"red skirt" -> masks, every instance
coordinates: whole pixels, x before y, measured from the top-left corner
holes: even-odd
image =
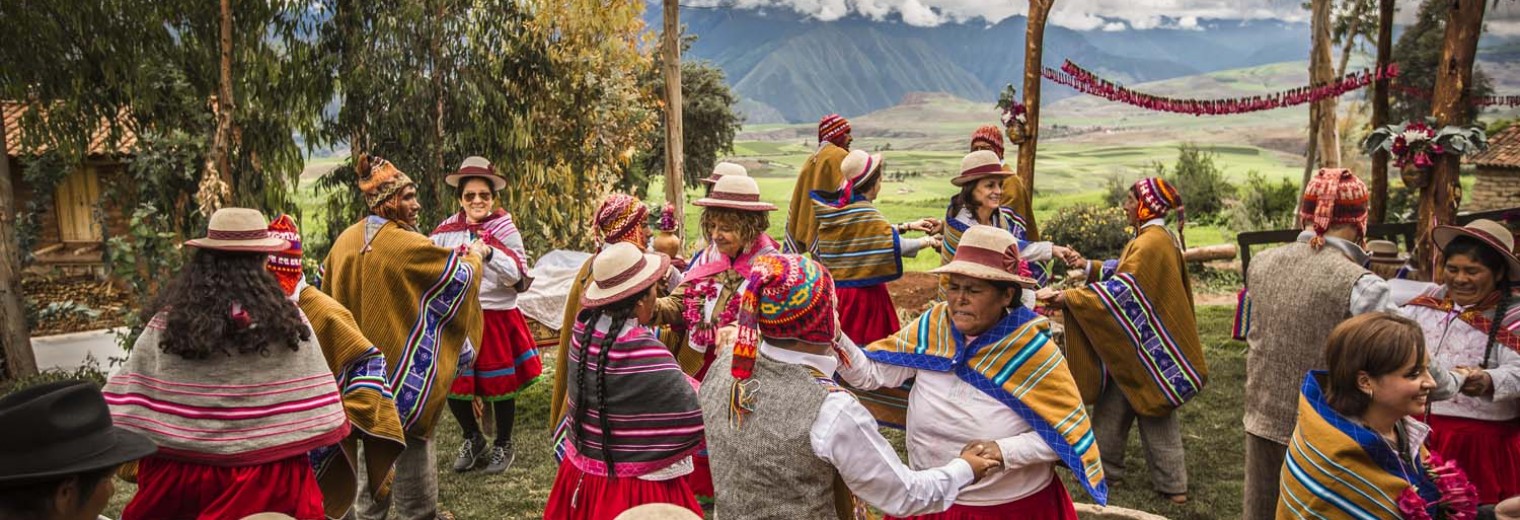
[[[122,520],[213,520],[238,519],[264,512],[282,513],[300,520],[324,520],[323,498],[307,455],[301,455],[257,466],[213,466],[172,460],[151,456],[138,462],[137,492],[122,512]]]
[[[1073,503],[1061,481],[1052,474],[1052,479],[1042,490],[1016,501],[990,506],[972,506],[955,504],[945,512],[941,513],[908,517],[915,520],[1001,520],[1013,518],[1032,520],[1079,520]],[[907,520],[897,517],[887,516],[886,520]]]
[[[863,346],[894,334],[901,328],[896,309],[885,283],[870,286],[855,288],[837,288],[836,292],[840,324],[844,334],[858,345]]]
[[[687,477],[680,477],[664,481],[649,481],[632,477],[613,479],[583,472],[571,462],[565,461],[560,466],[543,515],[544,520],[612,520],[624,511],[641,505],[653,503],[667,503],[687,508],[700,516],[703,511],[694,497]]]
[[[710,455],[704,442],[698,452],[692,454],[693,464],[693,472],[686,477],[694,494],[700,502],[711,504],[715,498],[715,493],[710,464]]]
[[[486,401],[500,401],[514,398],[516,394],[535,382],[542,373],[542,365],[535,341],[521,312],[516,309],[504,310],[483,310],[483,338],[476,350],[474,363],[457,374],[449,389],[449,399],[473,400],[477,396]]]
[[[1481,504],[1495,504],[1508,497],[1520,495],[1520,422],[1497,422],[1448,416],[1430,415],[1428,423],[1432,430],[1426,442],[1428,449],[1444,458],[1455,462],[1465,473],[1478,490]]]

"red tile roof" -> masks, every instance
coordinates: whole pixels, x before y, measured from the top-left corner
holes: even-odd
[[[13,102],[0,102],[0,110],[3,110],[7,155],[14,157],[21,155],[20,145],[22,140],[23,130],[20,123],[23,115],[28,108],[24,104]],[[98,155],[130,154],[137,145],[137,135],[130,130],[122,129],[116,148],[113,150],[108,146],[111,132],[103,120],[102,125],[91,138],[89,155]],[[36,152],[45,151],[44,147]]]
[[[1520,169],[1520,124],[1514,124],[1495,134],[1488,137],[1488,149],[1482,152],[1468,156],[1465,162],[1482,167],[1493,167],[1511,169]]]

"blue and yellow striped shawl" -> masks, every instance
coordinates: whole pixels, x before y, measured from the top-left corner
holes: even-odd
[[[966,222],[947,208],[943,229],[942,266],[952,261],[962,235],[974,224]],[[990,225],[1009,231],[1016,239],[1021,250],[1028,245],[1026,220],[1009,207],[1000,206],[993,215]],[[1050,262],[1042,263],[1030,262],[1029,267],[1037,283],[1043,287],[1049,280]],[[944,300],[948,280],[948,276],[941,276],[939,288],[939,299]]]
[[[817,234],[811,248],[813,256],[828,269],[837,287],[867,287],[889,282],[901,278],[903,271],[900,236],[890,223],[870,201],[857,193],[846,206],[836,207],[839,194],[834,192],[815,191],[811,193],[817,222]]]
[[[1402,517],[1398,504],[1400,494],[1413,485],[1428,504],[1434,504],[1440,493],[1427,476],[1425,464],[1428,453],[1422,446],[1420,460],[1413,464],[1394,452],[1379,434],[1344,417],[1329,406],[1322,391],[1320,380],[1325,371],[1311,371],[1302,384],[1298,410],[1298,423],[1294,431],[1280,478],[1280,489],[1276,519],[1335,519],[1370,520]]]
[[[1023,307],[1016,308],[992,328],[968,344],[965,337],[952,325],[948,303],[938,303],[911,324],[892,336],[873,343],[866,348],[866,355],[876,362],[940,372],[950,372],[1010,408],[1034,428],[1041,438],[1077,476],[1089,495],[1100,504],[1106,504],[1107,489],[1099,452],[1082,399],[1059,346],[1050,337],[1048,320]]]

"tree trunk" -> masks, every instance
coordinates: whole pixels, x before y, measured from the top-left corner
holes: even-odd
[[[1448,14],[1440,64],[1436,71],[1435,85],[1432,101],[1432,114],[1438,128],[1450,125],[1461,125],[1468,122],[1475,55],[1485,10],[1488,0],[1452,0]],[[1423,273],[1434,273],[1435,255],[1429,234],[1434,227],[1453,223],[1462,196],[1459,181],[1460,156],[1453,154],[1437,155],[1426,187],[1421,190],[1418,214],[1418,227],[1421,237],[1416,246],[1416,261]]]
[[[1305,164],[1299,191],[1301,193],[1313,176],[1318,162],[1318,111],[1316,105],[1311,104],[1309,108],[1310,113],[1308,129],[1308,137],[1305,155]],[[1295,210],[1295,215],[1299,214],[1299,210],[1302,209],[1302,197],[1298,197],[1298,201]]]
[[[679,5],[678,0],[663,0],[663,22],[662,45],[663,74],[665,81],[665,122],[666,126],[665,143],[665,183],[666,199],[675,209],[676,234],[684,240],[684,161],[682,115],[683,104],[681,76]]]
[[[1361,30],[1361,21],[1363,14],[1364,2],[1360,0],[1353,0],[1354,5],[1350,15],[1350,20],[1347,32],[1343,43],[1342,52],[1336,74],[1336,77],[1342,77],[1346,74],[1346,70],[1348,65],[1350,56],[1355,46],[1355,41]]]
[[[1312,39],[1310,72],[1311,84],[1322,85],[1330,83],[1334,78],[1331,45],[1331,0],[1313,0]],[[1314,119],[1318,143],[1318,152],[1321,168],[1335,168],[1340,166],[1340,151],[1337,124],[1337,98],[1328,97],[1315,103],[1318,115]]]
[[[446,69],[443,63],[441,35],[446,12],[444,2],[438,2],[432,22],[429,46],[429,60],[431,64],[431,84],[434,98],[433,123],[434,128],[432,156],[434,175],[442,177],[447,170],[444,155],[444,147],[445,132],[444,125],[445,107],[444,74]]]
[[[1380,149],[1372,154],[1370,208],[1369,221],[1374,224],[1386,222],[1389,184],[1388,179],[1389,152]],[[1377,46],[1377,71],[1385,70],[1391,61],[1392,45],[1392,29],[1394,14],[1394,0],[1379,0],[1379,24]],[[1375,130],[1388,124],[1389,100],[1389,79],[1385,77],[1376,80],[1374,84],[1371,126]]]
[[[1052,8],[1054,0],[1030,0],[1026,31],[1026,43],[1023,82],[1023,103],[1026,108],[1026,131],[1027,139],[1019,147],[1017,166],[1017,172],[1022,178],[1027,192],[1032,195],[1034,191],[1035,161],[1039,133],[1040,97],[1043,63],[1043,37],[1048,15]],[[1033,215],[1025,215],[1031,220]]]
[[[6,141],[3,137],[6,133],[4,120],[0,120],[0,344],[4,345],[0,352],[0,382],[37,373],[35,357],[30,344],[29,333],[24,312],[23,296],[20,283],[21,255],[15,229],[16,205],[11,178],[10,163]]]
[[[234,104],[232,88],[232,21],[231,0],[220,0],[219,21],[219,76],[215,110],[216,127],[206,169],[199,186],[197,197],[201,211],[206,217],[228,202],[233,184],[230,166],[230,152]]]

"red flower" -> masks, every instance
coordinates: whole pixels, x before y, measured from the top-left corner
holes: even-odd
[[[1419,495],[1415,487],[1411,486],[1404,489],[1399,496],[1397,504],[1399,508],[1401,515],[1404,520],[1432,520],[1426,508],[1428,503]]]

